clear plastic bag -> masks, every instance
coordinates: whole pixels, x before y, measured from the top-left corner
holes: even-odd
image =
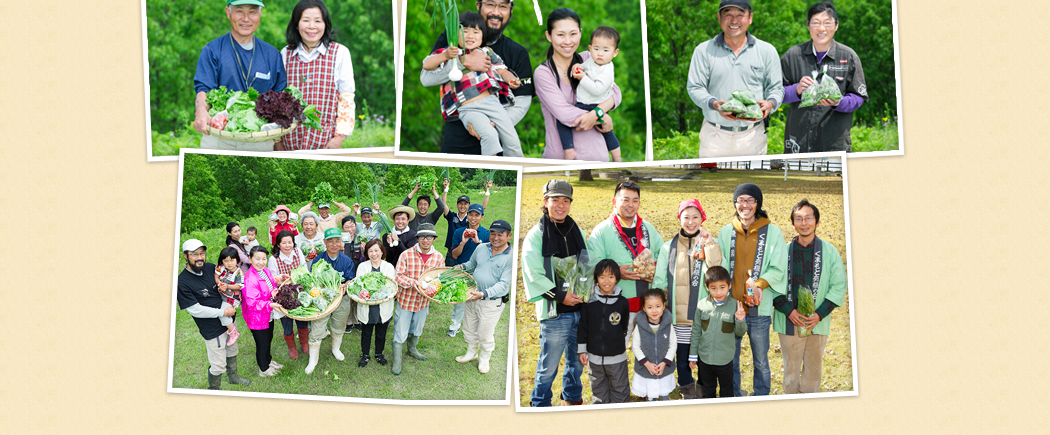
[[[822,79],[818,90],[819,98],[830,100],[837,102],[842,99],[842,94],[835,79],[825,73]]]
[[[655,262],[652,251],[645,247],[634,260],[632,270],[638,275],[640,280],[645,280],[653,278],[655,275]]]
[[[721,105],[719,110],[724,112],[739,113],[744,112],[746,109],[745,105],[742,102],[735,98],[731,97],[731,98]]]
[[[737,116],[738,118],[743,119],[755,120],[763,118],[763,112],[761,108],[758,104],[754,104],[747,106],[746,110],[738,115]]]
[[[800,96],[801,100],[799,107],[802,108],[813,106],[819,103],[819,87],[818,83],[814,83],[807,87]]]
[[[732,96],[738,100],[746,106],[757,104],[757,99],[754,93],[750,90],[746,89],[737,90],[732,93]]]

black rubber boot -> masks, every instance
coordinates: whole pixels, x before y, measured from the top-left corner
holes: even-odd
[[[212,375],[209,370],[207,374],[209,386],[208,389],[213,390],[220,390],[221,380],[221,375]]]
[[[236,356],[226,358],[228,380],[231,384],[235,384],[247,386],[251,383],[248,379],[238,376]]]

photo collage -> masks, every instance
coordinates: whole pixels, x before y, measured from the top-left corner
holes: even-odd
[[[178,162],[178,188],[170,289],[171,312],[166,391],[170,393],[400,405],[479,405],[512,407],[516,413],[577,411],[858,396],[847,162],[879,156],[888,164],[904,155],[895,0],[760,1],[756,0],[234,0],[185,2],[142,0],[147,162]]]

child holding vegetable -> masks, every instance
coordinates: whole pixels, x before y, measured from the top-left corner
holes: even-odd
[[[717,388],[720,397],[734,397],[733,378],[733,357],[735,349],[735,341],[743,337],[747,329],[744,306],[739,300],[735,300],[735,304],[728,303],[731,284],[731,278],[728,271],[721,266],[711,266],[705,274],[705,285],[708,290],[709,296],[697,302],[691,335],[689,358],[690,369],[698,369],[703,398],[714,398]]]
[[[643,310],[645,314],[645,321],[638,317],[635,323],[632,341],[632,351],[636,360],[634,368],[635,376],[631,388],[633,394],[651,401],[655,399],[663,401],[669,400],[669,394],[675,388],[674,369],[675,365],[673,359],[678,345],[673,327],[673,317],[666,308],[667,302],[665,293],[659,289],[646,289],[642,295]]]
[[[450,75],[450,82],[441,86],[444,115],[449,116],[457,112],[462,123],[472,128],[480,137],[482,155],[493,156],[501,152],[507,157],[524,157],[514,125],[500,101],[510,96],[510,89],[518,88],[520,84],[515,74],[508,69],[501,58],[491,49],[485,46],[484,36],[487,25],[484,18],[477,12],[469,11],[461,14],[459,18],[462,27],[461,36],[466,51],[462,53],[456,45],[435,51],[423,61],[423,69],[429,71],[438,70],[447,60],[455,62],[458,57],[473,50],[482,50],[491,58],[492,69],[485,72],[455,69]]]
[[[591,33],[591,44],[587,47],[591,55],[589,59],[573,67],[571,75],[579,82],[575,89],[577,100],[575,107],[588,111],[595,110],[598,115],[599,123],[604,123],[604,113],[597,105],[612,97],[614,81],[614,66],[611,61],[618,55],[618,47],[620,36],[617,30],[608,26],[600,26]],[[557,129],[564,151],[566,160],[573,160],[577,157],[574,148],[573,127],[557,122]],[[611,130],[602,134],[614,162],[622,162],[620,146],[616,136]]]
[[[238,265],[239,257],[235,248],[228,246],[221,251],[219,257],[220,264],[215,267],[215,280],[218,284],[219,291],[225,299],[220,308],[224,310],[228,307],[239,308],[240,292],[243,286],[243,272]],[[227,328],[229,335],[227,346],[231,346],[236,342],[240,335],[236,328],[232,317],[220,316],[220,324]]]
[[[620,268],[612,259],[603,259],[595,267],[594,277],[595,281],[593,296],[582,308],[577,337],[579,361],[590,368],[588,372],[594,403],[625,403],[629,401],[630,392],[625,338],[629,325],[629,304],[626,298],[621,295],[621,289],[617,285],[620,279]]]

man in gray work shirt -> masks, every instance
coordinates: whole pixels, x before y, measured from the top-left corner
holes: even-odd
[[[723,32],[697,46],[692,56],[687,83],[687,91],[691,99],[702,109],[705,120],[700,132],[699,157],[721,157],[766,154],[766,133],[763,120],[745,121],[719,110],[734,91],[746,89],[753,92],[765,118],[782,103],[784,96],[780,58],[775,48],[769,43],[759,40],[746,31],[754,18],[749,0],[722,0],[719,8],[718,19]]]

